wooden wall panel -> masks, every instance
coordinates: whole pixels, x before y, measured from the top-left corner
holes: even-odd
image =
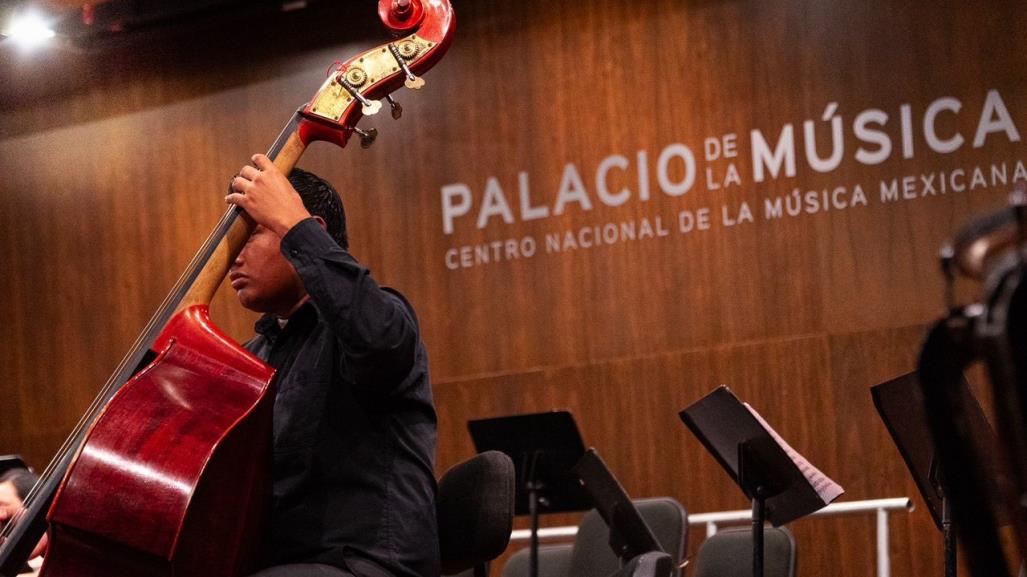
[[[335,182],[346,200],[354,252],[382,282],[400,288],[416,305],[430,355],[440,419],[439,471],[472,454],[464,423],[468,419],[561,407],[573,410],[589,443],[596,445],[633,495],[673,494],[694,512],[743,507],[746,503],[676,418],[676,412],[721,382],[729,384],[856,499],[916,494],[871,405],[867,387],[912,369],[923,328],[943,309],[935,256],[942,241],[972,214],[1001,205],[1026,146],[1000,130],[975,147],[973,141],[989,91],[997,91],[1020,134],[1027,128],[1027,59],[1016,41],[1027,20],[1022,2],[787,1],[772,3],[744,0],[550,2],[458,0],[459,37],[421,92],[397,94],[407,112],[402,120],[367,119],[382,135],[371,150],[315,145],[300,163]],[[111,43],[86,52],[0,58],[0,288],[8,302],[0,344],[4,416],[0,420],[0,453],[20,451],[39,467],[51,455],[221,212],[226,181],[254,151],[266,149],[293,109],[315,91],[329,64],[383,39],[370,8],[313,2],[310,9],[271,20],[204,24]],[[872,572],[872,524],[865,519],[798,521],[803,576],[828,570],[850,577]],[[938,538],[923,509],[893,518],[893,575],[923,575],[941,564]],[[881,201],[879,182],[944,178],[1006,164],[1010,182],[904,200]],[[545,237],[608,224],[657,222],[667,235],[547,254]],[[860,184],[867,204],[768,219],[765,201],[843,186],[848,200]],[[751,130],[774,142],[787,125],[795,132],[796,174],[756,181]],[[527,237],[539,243],[535,255],[451,270],[446,255],[459,248]],[[854,118],[871,108],[885,112],[892,153],[878,165],[858,162]],[[677,142],[696,156],[696,183],[679,197],[660,192],[657,158]],[[806,160],[804,120],[814,121],[818,155],[829,156],[830,123],[821,120],[826,108],[842,117],[844,153],[838,167],[820,173]],[[962,110],[941,112],[935,125],[940,138],[962,134],[966,143],[951,153],[931,151],[922,129],[926,109],[944,97],[957,98]],[[215,302],[215,317],[233,336],[246,338],[254,318],[225,291]],[[441,189],[460,182],[470,188],[475,206],[445,233]],[[628,201],[612,207],[599,201],[595,169],[611,155],[623,155],[628,167],[609,172],[609,190],[630,189]],[[515,222],[495,216],[476,224],[490,178],[502,188]],[[566,166],[576,168],[592,208],[573,202],[555,215]],[[738,158],[704,159],[704,139],[737,134]],[[709,208],[711,229],[681,234],[677,215]],[[548,207],[549,217],[520,219],[519,178],[525,172],[532,206]],[[913,154],[903,155],[902,106],[910,107]],[[743,201],[754,211],[753,223],[724,224],[722,208],[735,220]],[[739,185],[722,186],[730,162],[738,169]],[[638,151],[646,151],[647,176],[639,177]],[[667,177],[683,178],[681,163],[671,163]],[[968,298],[976,288],[964,282],[959,293]]]

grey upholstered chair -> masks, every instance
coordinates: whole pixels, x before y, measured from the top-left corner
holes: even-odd
[[[704,541],[700,547],[693,562],[694,570],[693,577],[752,577],[752,530],[748,527],[736,527],[721,530]],[[797,555],[795,540],[791,532],[784,527],[774,528],[767,527],[764,531],[764,577],[793,577],[796,571]]]
[[[573,545],[569,543],[563,544],[539,545],[539,577],[566,577],[569,565]],[[526,547],[519,550],[507,559],[502,571],[502,577],[530,577],[530,549]]]
[[[452,575],[473,568],[475,577],[484,577],[487,573],[487,563],[499,556],[507,547],[511,533],[514,507],[515,476],[513,463],[507,455],[497,451],[487,451],[451,468],[438,482],[437,517],[439,534],[442,575]]]
[[[549,545],[540,547],[539,567],[539,577],[609,577],[621,568],[620,562],[609,546],[609,529],[599,514],[593,509],[585,515],[581,522],[573,545]],[[686,510],[675,500],[668,497],[634,500],[635,505],[665,552],[669,554],[675,566],[680,565],[687,543],[688,527]],[[504,568],[502,577],[529,577],[528,552],[526,547],[511,557]],[[675,571],[675,576],[681,572]]]
[[[579,526],[568,568],[567,577],[606,577],[620,569],[620,562],[609,546],[609,528],[597,512],[593,510],[586,514]],[[670,555],[675,566],[679,566],[686,547],[688,532],[687,514],[683,506],[671,497],[662,497],[647,499],[633,500],[634,504],[665,552]]]

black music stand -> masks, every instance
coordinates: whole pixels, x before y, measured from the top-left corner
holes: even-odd
[[[468,428],[477,452],[496,450],[511,456],[516,472],[515,515],[531,515],[530,577],[538,577],[538,521],[540,513],[553,513],[583,511],[591,508],[592,504],[577,478],[571,470],[585,452],[584,443],[571,414],[565,410],[552,412],[512,416],[468,421]]]
[[[936,526],[944,534],[945,550],[945,577],[956,577],[957,529],[952,519],[951,505],[945,491],[945,475],[936,456],[936,449],[930,429],[917,373],[911,372],[870,388],[874,404],[911,474]],[[975,443],[986,457],[992,474],[985,476],[991,480],[1002,478],[1001,465],[994,451],[998,441],[964,377],[961,381],[957,394],[963,399],[962,405],[968,409],[967,418]],[[1003,513],[1002,507],[992,507],[1002,524],[1012,521]],[[997,485],[993,484],[987,493],[997,498],[999,494]]]
[[[842,492],[841,488],[821,474],[814,478],[807,478],[799,468],[800,457],[797,453],[790,457],[782,445],[745,405],[726,387],[722,385],[678,414],[682,420],[752,502],[753,552],[753,577],[763,577],[763,532],[765,521],[769,520],[775,526],[780,526],[811,513],[825,506]]]
[[[673,560],[664,551],[626,492],[599,456],[594,448],[590,448],[572,469],[592,499],[598,512],[610,529],[609,546],[621,560],[622,568],[615,576],[619,577],[668,577],[673,569]]]

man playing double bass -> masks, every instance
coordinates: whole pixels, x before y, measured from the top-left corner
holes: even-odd
[[[436,426],[425,351],[412,307],[399,293],[378,285],[348,251],[345,213],[338,194],[327,182],[298,168],[287,179],[265,155],[255,155],[233,180],[226,201],[238,205],[257,226],[231,268],[229,279],[243,307],[266,314],[256,324],[257,335],[245,347],[277,369],[277,395],[274,406],[273,497],[264,571],[258,577],[344,576],[369,577],[434,577],[438,575],[438,545],[435,512],[434,458]]]

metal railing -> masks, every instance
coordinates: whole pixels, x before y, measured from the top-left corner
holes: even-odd
[[[915,508],[913,503],[908,497],[842,502],[829,505],[810,515],[812,517],[822,517],[873,513],[876,518],[876,545],[877,577],[890,577],[890,556],[889,547],[890,541],[888,519],[891,512],[900,510],[911,511]],[[752,510],[739,510],[692,514],[687,517],[690,526],[705,525],[707,538],[715,534],[721,525],[745,523],[752,520]],[[539,529],[539,541],[558,541],[572,539],[578,531],[578,526],[565,526]],[[513,530],[511,541],[529,541],[531,533],[529,529]]]

